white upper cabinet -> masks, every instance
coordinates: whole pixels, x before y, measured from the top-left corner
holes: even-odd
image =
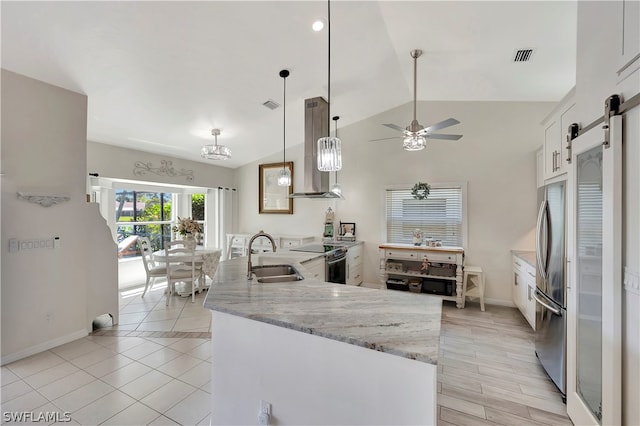
[[[636,0],[623,0],[620,26],[621,38],[620,55],[618,63],[618,76],[619,80],[624,79],[640,67],[640,1]]]
[[[577,121],[574,94],[576,89],[572,89],[545,120],[543,123],[544,134],[543,153],[543,179],[546,180],[566,173],[568,169],[568,164],[569,152],[567,148],[567,135],[571,124]]]

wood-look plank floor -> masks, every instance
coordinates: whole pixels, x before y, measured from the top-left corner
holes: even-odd
[[[466,309],[456,309],[454,302],[443,302],[442,326],[438,372],[438,425],[571,425],[561,396],[540,365],[535,354],[533,331],[519,311],[515,308],[487,305],[485,312],[480,311],[478,304],[467,302]]]

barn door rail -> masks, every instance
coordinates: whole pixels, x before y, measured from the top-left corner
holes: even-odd
[[[610,128],[609,123],[612,116],[620,115],[640,105],[640,93],[623,102],[620,96],[616,94],[612,95],[605,100],[605,114],[586,126],[581,128],[578,123],[572,123],[568,128],[566,149],[568,150],[567,162],[571,164],[571,157],[572,141],[581,135],[587,132],[593,128],[601,124],[604,131],[604,139],[603,144],[605,148],[609,148],[610,136]]]

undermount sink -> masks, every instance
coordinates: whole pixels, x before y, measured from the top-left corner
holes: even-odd
[[[291,265],[283,265],[261,265],[252,267],[251,271],[257,277],[257,282],[264,283],[271,283],[284,282],[299,281],[305,278],[300,274],[298,270]]]

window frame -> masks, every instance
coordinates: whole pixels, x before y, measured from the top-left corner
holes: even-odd
[[[468,181],[462,181],[460,182],[429,182],[430,188],[449,187],[460,187],[462,199],[462,221],[461,225],[462,229],[462,247],[466,252],[468,245]],[[386,197],[387,191],[402,190],[409,190],[409,192],[415,183],[410,184],[396,184],[383,186],[381,193],[382,222],[381,225],[381,240],[390,243],[387,241],[387,222]]]

